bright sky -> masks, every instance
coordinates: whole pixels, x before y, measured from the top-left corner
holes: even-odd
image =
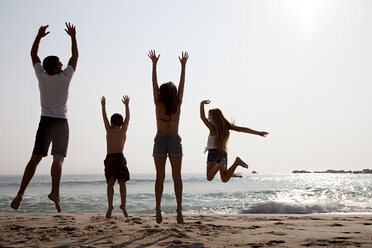
[[[0,174],[21,174],[30,157],[40,116],[39,90],[29,54],[39,26],[49,24],[50,34],[41,41],[39,52],[40,59],[55,53],[65,66],[71,54],[71,42],[64,30],[64,21],[76,24],[80,58],[70,89],[69,108],[70,140],[68,154],[63,167],[63,173],[103,173],[103,161],[106,155],[105,132],[101,115],[100,96],[106,96],[108,114],[125,111],[120,99],[125,94],[130,96],[131,119],[124,153],[131,173],[155,173],[152,155],[153,140],[156,132],[156,126],[151,84],[151,62],[146,53],[153,48],[161,55],[158,64],[158,83],[170,81],[179,83],[180,67],[178,57],[182,51],[188,51],[190,56],[187,66],[184,100],[182,107],[180,130],[184,148],[183,173],[205,173],[206,156],[203,152],[207,141],[208,131],[199,118],[199,102],[207,98],[212,101],[208,108],[220,108],[228,119],[233,120],[239,125],[270,133],[267,138],[241,133],[232,133],[229,142],[229,162],[239,156],[249,164],[249,171],[240,168],[237,172],[250,173],[253,169],[260,173],[285,173],[296,169],[315,170],[335,169],[356,170],[372,167],[372,83],[372,1],[316,0],[276,0],[152,1],[47,1],[0,1],[1,55],[1,102]],[[51,155],[39,164],[37,174],[44,174],[50,171]]]

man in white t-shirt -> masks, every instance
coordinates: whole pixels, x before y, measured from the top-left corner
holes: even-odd
[[[47,156],[50,144],[52,143],[52,149],[53,161],[51,170],[52,186],[51,192],[47,197],[54,202],[58,212],[61,212],[59,191],[62,168],[63,161],[66,156],[69,136],[69,128],[67,120],[67,106],[68,94],[70,82],[76,68],[78,57],[78,51],[76,37],[76,27],[67,22],[65,32],[71,37],[72,47],[72,55],[66,68],[62,70],[62,64],[57,56],[49,56],[44,59],[42,66],[38,54],[39,44],[41,39],[50,33],[45,31],[49,25],[40,27],[31,50],[31,56],[34,69],[39,85],[41,108],[41,117],[36,135],[32,156],[25,169],[20,188],[17,195],[11,203],[12,209],[18,209],[24,193],[36,170],[37,165],[39,164],[43,157]]]

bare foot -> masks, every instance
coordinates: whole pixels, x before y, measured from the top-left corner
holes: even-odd
[[[156,212],[156,221],[158,224],[162,223],[163,219],[162,218],[161,210],[159,209],[157,209]]]
[[[180,224],[184,224],[182,213],[182,211],[181,210],[177,210],[177,223]]]
[[[49,199],[55,203],[55,206],[59,214],[60,212],[61,214],[60,200],[59,196],[55,194],[51,193],[48,196]]]
[[[124,208],[122,204],[120,207],[121,210],[122,208],[123,213],[126,218],[128,218],[128,214],[125,207]]]
[[[236,159],[234,163],[235,164],[236,164],[248,169],[248,165],[238,157],[236,157]]]
[[[108,209],[106,213],[106,217],[107,219],[111,218],[112,210],[115,208],[112,206],[110,207],[108,207]]]
[[[19,208],[20,204],[20,203],[22,200],[22,196],[17,195],[13,200],[11,203],[10,207],[11,205],[11,209],[12,208],[16,210]]]

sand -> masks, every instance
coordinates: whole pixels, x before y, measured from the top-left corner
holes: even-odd
[[[119,213],[114,212],[111,219],[106,219],[104,213],[20,214],[0,214],[0,247],[372,247],[372,214],[354,215],[315,214],[303,215],[185,215],[185,224],[176,224],[176,215],[163,215],[164,220],[162,224],[156,224],[154,215],[138,214],[132,214],[126,219]]]

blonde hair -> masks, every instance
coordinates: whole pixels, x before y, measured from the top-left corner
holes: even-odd
[[[233,123],[230,123],[224,116],[221,110],[217,108],[209,110],[209,116],[212,123],[215,129],[216,135],[216,146],[221,154],[222,150],[226,150],[226,145],[229,138],[229,130],[233,128]]]

